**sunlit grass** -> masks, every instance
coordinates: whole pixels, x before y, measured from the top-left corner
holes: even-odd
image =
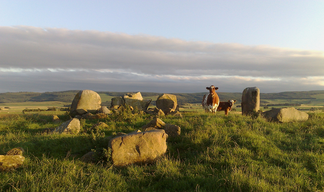
[[[82,132],[76,135],[45,134],[40,131],[45,128],[53,128],[59,125],[51,120],[51,116],[44,114],[14,115],[0,117],[0,154],[4,154],[9,150],[15,147],[21,147],[25,149],[25,155],[26,159],[23,166],[12,172],[0,172],[0,191],[318,191],[324,190],[324,113],[311,113],[307,122],[280,123],[268,122],[262,117],[252,117],[231,113],[225,117],[223,113],[211,114],[192,112],[183,113],[183,118],[168,116],[161,118],[164,122],[181,126],[181,137],[167,139],[168,152],[154,164],[132,165],[122,168],[115,168],[102,157],[95,163],[85,163],[78,160],[81,156],[92,150],[100,152],[108,147],[108,142],[105,138],[120,132],[126,133],[137,130],[154,118],[149,115],[135,115],[127,110],[122,113],[112,115],[105,119],[97,120],[81,120]],[[91,126],[100,121],[106,123],[109,127],[91,131]],[[63,122],[69,119],[69,115],[59,115]]]

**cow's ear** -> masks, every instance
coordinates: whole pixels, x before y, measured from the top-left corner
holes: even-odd
[[[210,87],[206,87],[207,90],[210,90]]]
[[[236,101],[237,100],[234,100],[234,104]]]
[[[215,90],[218,90],[218,87],[215,87]]]
[[[229,103],[232,101],[228,100]]]

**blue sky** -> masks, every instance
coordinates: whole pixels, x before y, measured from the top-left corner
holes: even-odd
[[[0,92],[25,91],[53,91],[87,89],[103,91],[204,92],[206,86],[214,85],[219,87],[219,92],[241,92],[245,87],[256,86],[263,92],[324,90],[324,1],[277,0],[239,1],[181,1],[156,0],[148,1],[131,0],[125,1],[71,1],[50,0],[44,1],[0,0],[0,73]]]

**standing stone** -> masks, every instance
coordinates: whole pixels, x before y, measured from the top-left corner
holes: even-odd
[[[248,115],[253,113],[254,112],[258,112],[260,107],[260,92],[259,88],[255,87],[247,87],[249,88],[245,88],[242,94],[242,101],[241,105],[242,111],[242,115]]]
[[[262,113],[262,115],[266,118],[271,121],[276,121],[284,123],[287,122],[301,121],[305,121],[308,120],[309,115],[305,112],[299,111],[296,109],[292,107],[288,108],[283,108],[273,109],[269,111]]]
[[[75,95],[75,96],[72,102],[70,113],[72,116],[85,114],[85,113],[89,112],[92,113],[96,113],[101,107],[101,98],[99,94],[91,90],[84,90],[79,92]]]
[[[80,132],[80,120],[76,118],[74,118],[61,124],[59,127],[55,128],[55,130],[53,132],[63,133],[76,134]]]
[[[176,111],[178,105],[177,103],[177,99],[176,95],[170,94],[162,94],[157,98],[156,103],[156,107],[162,110],[166,115],[172,112]]]
[[[157,158],[161,157],[165,153],[167,149],[166,140],[168,135],[166,134],[164,130],[151,130],[153,131],[142,132],[125,135],[113,138],[110,143],[112,151],[112,155],[111,153],[113,164],[116,166],[125,166],[130,164],[147,163],[154,162]]]

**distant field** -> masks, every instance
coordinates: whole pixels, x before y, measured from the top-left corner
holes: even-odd
[[[56,107],[60,108],[65,106],[63,105],[67,105],[72,104],[67,102],[53,101],[47,101],[45,102],[25,102],[7,103],[0,103],[0,109],[1,107],[0,114],[22,114],[22,111],[27,108],[28,109],[48,109],[48,107]],[[64,111],[57,111],[58,114],[65,113]],[[44,114],[46,114],[46,112],[41,112]]]

